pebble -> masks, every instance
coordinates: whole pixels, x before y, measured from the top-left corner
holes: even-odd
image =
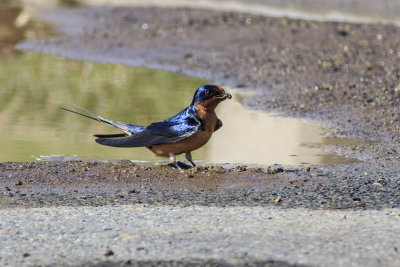
[[[111,249],[107,248],[104,254],[104,256],[113,256],[114,254],[114,253]]]

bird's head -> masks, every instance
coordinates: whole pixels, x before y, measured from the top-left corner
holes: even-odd
[[[191,105],[198,109],[202,108],[200,109],[214,110],[215,108],[218,104],[226,99],[230,99],[232,98],[231,94],[227,93],[226,93],[224,89],[218,86],[214,85],[203,85],[197,89],[194,95],[193,100]]]

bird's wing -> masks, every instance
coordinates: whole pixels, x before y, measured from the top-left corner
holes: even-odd
[[[153,123],[141,132],[126,137],[112,138],[100,138],[96,139],[97,143],[110,146],[121,147],[133,147],[150,146],[165,143],[171,143],[176,142],[192,135],[198,130],[201,124],[201,121],[197,120],[184,110],[182,112],[167,120]]]

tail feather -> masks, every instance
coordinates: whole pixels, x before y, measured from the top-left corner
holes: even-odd
[[[128,135],[124,133],[121,134],[96,134],[93,136],[100,138],[112,138],[125,137]]]
[[[78,108],[92,115],[93,116],[98,118],[98,120],[99,120],[106,123],[113,125],[116,123],[121,123],[119,122],[110,120],[103,117],[91,111],[76,104],[73,103],[71,104]]]
[[[74,106],[92,115],[92,116],[75,111],[63,107],[59,107],[62,109],[66,111],[74,113],[96,121],[102,122],[114,127],[115,127],[121,130],[125,133],[123,136],[127,135],[131,135],[137,131],[138,131],[142,130],[143,126],[141,126],[133,125],[117,121],[110,120],[105,118],[101,116],[82,107],[72,103]],[[108,137],[105,134],[104,137]],[[103,138],[103,135],[102,137],[98,136],[98,137]]]
[[[90,116],[79,112],[75,111],[62,107],[60,107],[60,109],[73,113],[89,118],[93,120],[94,120],[105,123],[112,125],[112,124],[104,120]]]

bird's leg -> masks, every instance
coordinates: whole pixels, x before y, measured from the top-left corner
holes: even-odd
[[[182,170],[181,169],[178,163],[177,163],[175,154],[171,153],[170,152],[170,156],[169,158],[171,162],[171,164],[175,166],[178,170]]]
[[[193,162],[191,152],[187,152],[186,154],[185,152],[185,158],[191,163],[193,167],[196,167],[196,164]]]

